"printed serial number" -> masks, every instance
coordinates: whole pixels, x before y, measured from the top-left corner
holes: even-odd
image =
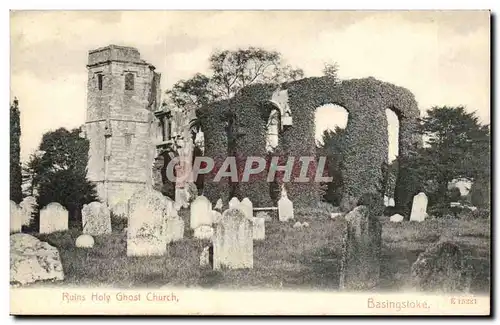
[[[465,305],[468,304],[468,305],[477,304],[477,299],[473,297],[454,297],[450,299],[451,304]]]

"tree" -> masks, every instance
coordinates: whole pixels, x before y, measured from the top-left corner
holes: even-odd
[[[22,178],[20,158],[20,138],[21,134],[20,117],[20,111],[18,107],[18,101],[16,97],[10,107],[10,135],[11,133],[10,142],[10,199],[15,202],[20,203],[22,199]]]
[[[434,186],[433,199],[429,198],[429,204],[443,204],[448,202],[448,184],[455,179],[473,180],[480,178],[489,177],[490,161],[490,131],[488,125],[481,125],[475,113],[467,113],[464,107],[433,107],[427,112],[427,116],[422,119],[420,131],[426,140],[426,146],[420,149],[415,167],[424,176],[426,184]]]
[[[41,154],[38,152],[31,154],[27,162],[26,161],[22,167],[23,189],[24,195],[29,196],[36,196],[38,184],[38,178],[37,172],[39,169],[39,165],[41,161]]]
[[[74,129],[69,131],[61,127],[60,129],[44,134],[39,149],[43,154],[36,166],[36,173],[35,178],[38,182],[39,190],[38,204],[40,208],[52,202],[57,202],[63,205],[69,212],[70,221],[81,225],[81,210],[83,205],[98,200],[96,195],[95,186],[86,179],[86,167],[88,160],[88,154],[89,144],[88,140],[80,137],[80,129]]]
[[[322,71],[324,75],[335,79],[336,81],[340,80],[338,78],[339,65],[335,62],[331,63],[324,63],[324,67]]]
[[[232,98],[231,97],[244,87],[256,83],[273,83],[277,84],[302,78],[304,75],[303,70],[294,68],[284,63],[280,53],[273,51],[268,51],[261,48],[250,47],[246,49],[216,51],[209,57],[210,71],[208,76],[198,73],[191,78],[186,80],[181,80],[174,84],[172,88],[166,91],[167,101],[168,102],[179,107],[191,107],[195,109],[213,101]]]
[[[326,156],[328,176],[333,178],[332,182],[328,183],[324,198],[328,202],[337,206],[340,204],[342,194],[341,192],[343,188],[341,169],[344,149],[344,144],[343,140],[345,135],[345,130],[337,126],[333,131],[328,129],[323,132],[321,144],[319,142],[317,153],[320,156]]]

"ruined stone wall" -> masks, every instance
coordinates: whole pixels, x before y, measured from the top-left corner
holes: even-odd
[[[392,109],[400,119],[399,156],[403,161],[416,146],[420,145],[421,139],[415,131],[418,124],[419,110],[413,94],[404,88],[371,78],[347,80],[339,83],[328,77],[304,78],[281,86],[281,89],[287,89],[293,118],[293,125],[281,133],[279,148],[275,154],[287,157],[316,156],[314,116],[317,108],[326,104],[335,104],[343,107],[350,113],[346,129],[346,150],[342,164],[343,190],[342,204],[343,209],[350,209],[363,194],[369,192],[379,194],[382,203],[383,197],[381,190],[383,178],[381,166],[388,161],[388,138],[386,109]],[[265,125],[267,120],[258,118],[262,103],[271,100],[272,90],[269,85],[255,85],[244,89],[230,101],[226,101],[222,104],[214,103],[215,112],[223,106],[230,106],[239,113],[239,119],[242,124],[250,126],[252,131],[247,137],[247,142],[243,139],[238,146],[238,155],[258,154],[262,153],[260,147],[265,148],[265,134],[258,125]],[[287,189],[290,199],[299,206],[314,205],[320,198],[322,193],[317,182],[287,184]],[[396,206],[405,207],[411,204],[412,190],[411,181],[412,177],[402,163],[396,187]],[[220,152],[223,141],[215,142],[209,136],[217,130],[219,135],[223,134],[220,124],[203,124],[206,137],[206,149],[207,155],[214,151],[214,144]],[[242,196],[251,196],[254,192],[264,196],[269,192],[269,185],[262,182],[256,182],[252,184],[239,184]],[[316,167],[313,163],[308,169],[308,177],[313,180]],[[258,198],[263,202],[267,202],[267,198]]]

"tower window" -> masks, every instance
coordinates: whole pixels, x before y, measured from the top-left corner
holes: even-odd
[[[97,75],[98,79],[98,90],[102,90],[103,86],[103,75],[101,74],[99,74]]]
[[[134,90],[134,74],[132,73],[127,73],[125,76],[125,90]]]

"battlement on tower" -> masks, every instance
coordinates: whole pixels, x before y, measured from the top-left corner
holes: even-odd
[[[89,67],[101,64],[112,62],[122,62],[149,65],[148,63],[140,58],[140,53],[136,48],[132,47],[113,45],[108,45],[108,46],[89,51],[88,62]]]

